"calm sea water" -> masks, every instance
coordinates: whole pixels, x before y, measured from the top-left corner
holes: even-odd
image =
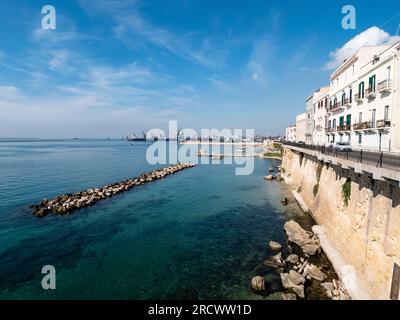
[[[250,278],[260,272],[262,263],[268,254],[269,239],[284,241],[283,224],[290,218],[304,218],[297,205],[281,206],[280,199],[291,196],[285,184],[277,182],[267,182],[262,179],[269,167],[279,165],[275,160],[255,159],[255,170],[251,176],[235,176],[235,165],[200,165],[164,179],[124,193],[68,216],[48,216],[42,219],[32,216],[29,205],[38,203],[42,199],[99,186],[133,177],[156,168],[146,163],[145,154],[148,143],[129,143],[121,141],[80,140],[76,141],[48,141],[0,142],[0,299],[92,299],[158,299],[174,298],[181,299],[260,299],[249,288]],[[54,265],[57,273],[57,290],[44,291],[41,287],[41,270],[43,265]]]

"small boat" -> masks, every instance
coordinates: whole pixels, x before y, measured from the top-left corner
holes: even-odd
[[[271,166],[269,169],[269,172],[273,172],[274,170]]]

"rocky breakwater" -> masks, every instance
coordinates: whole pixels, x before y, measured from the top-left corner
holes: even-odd
[[[33,210],[33,214],[38,217],[43,217],[50,213],[53,214],[67,214],[75,210],[91,206],[101,200],[109,198],[115,195],[156,180],[162,179],[167,176],[178,172],[185,169],[194,167],[196,165],[189,163],[182,163],[145,173],[135,178],[116,183],[99,188],[94,188],[72,194],[67,194],[61,195],[51,200],[44,199],[40,204],[31,206]]]
[[[313,232],[304,230],[297,222],[292,220],[285,223],[284,227],[288,240],[287,245],[282,245],[274,241],[270,241],[269,245],[269,249],[276,252],[264,261],[264,266],[268,268],[276,271],[276,277],[270,275],[264,276],[260,274],[252,278],[251,286],[254,291],[260,294],[266,294],[276,299],[292,300],[297,299],[322,299],[345,300],[350,299],[343,286],[332,269],[328,259],[324,254],[318,238]]]

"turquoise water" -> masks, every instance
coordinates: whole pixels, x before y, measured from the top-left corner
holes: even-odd
[[[49,216],[40,219],[32,216],[29,206],[43,199],[123,180],[156,168],[146,163],[145,154],[148,142],[129,144],[123,141],[72,140],[68,141],[48,141],[0,142],[0,299],[37,299],[164,299],[168,298],[187,299],[260,299],[248,287],[252,276],[264,271],[261,266],[268,253],[268,240],[284,241],[283,223],[291,218],[301,218],[302,214],[295,204],[283,208],[279,201],[286,196],[291,198],[285,184],[277,182],[267,182],[262,179],[269,167],[280,164],[274,160],[255,159],[254,174],[247,176],[235,176],[235,165],[199,165],[162,180],[132,190],[66,216]],[[41,287],[41,270],[43,265],[54,265],[57,273],[57,290],[44,291]]]

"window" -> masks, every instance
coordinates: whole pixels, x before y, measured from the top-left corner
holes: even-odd
[[[346,116],[346,124],[347,126],[351,125],[351,114],[350,114]]]
[[[359,97],[364,98],[364,82],[361,82],[359,85]]]
[[[389,105],[385,106],[384,111],[384,120],[387,121],[389,120],[389,106],[387,106]]]
[[[346,95],[344,92],[342,95],[341,101],[342,99],[342,105],[346,104],[345,103]]]
[[[372,127],[375,128],[376,118],[376,109],[373,109],[372,112]]]
[[[362,144],[362,134],[359,134],[358,137],[358,143],[361,144]]]
[[[362,123],[362,112],[359,112],[359,123]]]
[[[328,128],[331,128],[331,120],[328,120]]]
[[[354,75],[355,67],[353,63],[352,68],[352,75]]]
[[[336,119],[334,119],[333,122],[333,127],[335,130],[336,126]]]
[[[370,92],[375,92],[375,86],[376,76],[374,75],[370,77],[369,80],[369,88]]]
[[[352,90],[350,87],[349,96],[349,103],[352,103]]]
[[[387,82],[390,83],[391,79],[391,66],[388,66],[387,69]]]
[[[342,127],[344,126],[344,116],[341,116],[339,119],[339,126]]]

